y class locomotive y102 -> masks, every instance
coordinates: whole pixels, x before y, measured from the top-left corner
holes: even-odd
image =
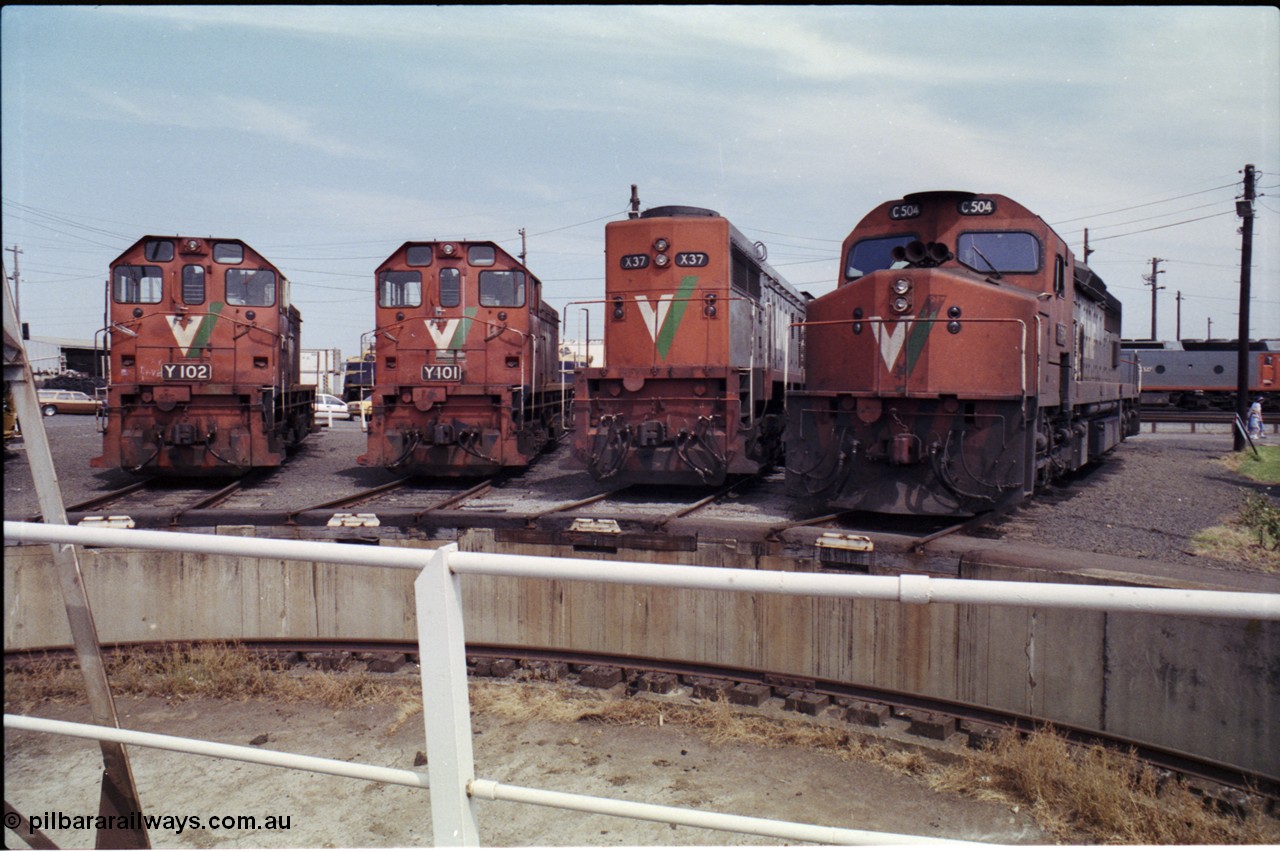
[[[1045,222],[1009,197],[958,192],[926,192],[882,204],[865,216],[844,241],[842,277],[836,290],[810,303],[806,323],[806,387],[789,398],[787,481],[789,493],[837,508],[906,514],[965,516],[1018,501],[1055,476],[1081,467],[1139,431],[1137,366],[1121,356],[1121,305]]]
[[[630,218],[606,225],[606,279],[604,365],[577,371],[574,454],[598,481],[621,484],[719,485],[731,474],[752,474],[781,461],[786,385],[803,381],[798,323],[804,316],[805,299],[765,263],[763,246],[751,242],[727,220],[713,211],[694,207],[658,207],[640,213],[634,193]]]
[[[93,467],[123,469],[130,472],[187,476],[242,474],[252,469],[276,467],[313,429],[314,386],[300,384],[300,312],[290,302],[289,283],[277,268],[245,243],[234,239],[146,236],[112,262],[106,296],[108,325],[102,332],[110,364],[102,455],[90,461]]]
[[[405,243],[376,270],[376,326],[363,350],[374,352],[374,380],[367,452],[357,459],[361,465],[381,466],[406,475],[440,476],[492,475],[506,469],[525,467],[564,432],[570,390],[559,377],[559,314],[541,299],[541,283],[525,266],[492,242],[439,241]]]

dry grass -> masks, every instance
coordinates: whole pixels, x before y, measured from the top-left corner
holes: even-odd
[[[1128,755],[1097,747],[1076,747],[1048,729],[1025,738],[1007,737],[993,749],[973,753],[964,765],[947,772],[941,788],[993,796],[1028,806],[1042,828],[1063,840],[1071,843],[1164,845],[1273,844],[1280,842],[1280,824],[1256,812],[1244,820],[1218,813],[1180,781],[1163,778],[1148,765]]]
[[[420,690],[395,679],[374,676],[364,671],[306,671],[299,673],[275,671],[245,647],[224,644],[172,645],[159,652],[109,654],[105,662],[113,694],[181,701],[200,698],[233,701],[315,702],[334,708],[382,703],[398,704],[413,700],[411,694],[417,696],[420,711]],[[5,710],[24,713],[39,702],[80,703],[87,701],[79,667],[54,658],[26,664],[20,669],[6,666],[4,685]]]
[[[470,690],[472,713],[516,720],[627,726],[674,725],[697,731],[710,742],[802,749],[872,764],[919,779],[937,790],[1002,801],[1013,807],[1026,807],[1044,829],[1065,843],[1167,845],[1280,844],[1280,822],[1255,814],[1244,820],[1214,812],[1182,784],[1163,780],[1144,764],[1126,755],[1098,748],[1077,748],[1049,730],[1024,738],[1008,737],[989,751],[970,751],[959,761],[941,762],[878,738],[852,732],[843,725],[771,717],[720,702],[680,703],[660,700],[626,699],[562,685],[475,681]],[[398,708],[393,730],[406,723],[423,710],[417,683],[359,672],[275,671],[238,645],[175,646],[159,654],[115,656],[109,660],[108,671],[115,694],[181,700],[202,698],[228,701],[319,702],[332,708],[379,704]],[[84,702],[83,687],[78,668],[52,662],[6,669],[4,688],[6,712],[25,712],[43,701]]]
[[[1075,844],[1117,843],[1151,845],[1280,844],[1280,822],[1256,814],[1244,820],[1215,812],[1183,785],[1172,781],[1161,783],[1158,775],[1146,765],[1125,755],[1099,748],[1077,749],[1049,730],[1021,739],[1012,736],[990,751],[970,751],[958,762],[940,762],[872,737],[852,733],[844,727],[801,721],[776,719],[740,710],[724,702],[688,705],[646,700],[607,698],[566,689],[539,685],[482,684],[471,688],[473,711],[517,719],[541,719],[567,723],[586,721],[615,725],[678,725],[698,730],[712,743],[730,742],[776,748],[798,748],[867,763],[920,779],[937,790],[1003,801],[1013,807],[1027,807],[1043,829],[1063,842]]]

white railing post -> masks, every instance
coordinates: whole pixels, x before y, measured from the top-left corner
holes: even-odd
[[[457,551],[457,544],[451,544],[437,549],[415,582],[416,612],[419,644],[434,846],[480,846],[479,829],[468,787],[475,777],[465,650],[464,622],[460,579],[449,570],[448,556]]]

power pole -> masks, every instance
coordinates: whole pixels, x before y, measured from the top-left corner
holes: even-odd
[[[20,286],[19,263],[18,256],[24,252],[16,245],[12,247],[4,249],[14,254],[14,272],[13,276],[14,290],[14,305],[15,315],[20,321]]]
[[[1165,270],[1158,269],[1158,264],[1165,261],[1160,258],[1152,258],[1152,268],[1151,275],[1144,279],[1147,285],[1152,288],[1151,325],[1150,339],[1153,341],[1157,340],[1157,291],[1166,288],[1161,285],[1157,285],[1157,276],[1164,273]]]
[[[1089,256],[1095,251],[1089,247],[1089,232],[1088,228],[1084,228],[1084,237],[1083,260],[1087,265]]]
[[[1255,181],[1255,172],[1253,164],[1247,164],[1244,169],[1244,194],[1242,200],[1237,201],[1237,213],[1242,219],[1241,264],[1237,367],[1237,413],[1241,422],[1246,422],[1249,405],[1248,400],[1249,385],[1248,362],[1250,325],[1249,308],[1250,304],[1252,237],[1254,215]],[[1234,430],[1234,450],[1239,453],[1245,449],[1245,436]]]
[[[1207,319],[1207,328],[1206,341],[1212,338],[1212,319],[1211,317]]]
[[[1181,339],[1181,302],[1183,298],[1180,290],[1176,292],[1176,334],[1175,339],[1180,342]]]
[[[521,238],[521,244],[520,261],[522,265],[526,265],[527,250],[526,239],[526,229],[520,227],[519,234]]]

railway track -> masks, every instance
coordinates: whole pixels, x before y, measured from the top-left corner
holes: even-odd
[[[841,513],[816,518],[795,515],[784,493],[784,479],[780,471],[737,477],[720,488],[664,488],[635,485],[603,489],[583,474],[548,483],[541,468],[484,479],[390,477],[382,471],[370,471],[366,478],[386,480],[313,503],[314,490],[291,484],[291,466],[230,480],[169,480],[155,477],[129,483],[65,506],[69,522],[186,530],[245,525],[298,529],[322,527],[344,531],[377,528],[386,536],[402,531],[494,528],[505,541],[541,544],[570,543],[581,546],[636,547],[658,550],[696,550],[697,537],[687,531],[699,519],[747,526],[764,524],[763,538],[776,543],[787,530],[810,527],[919,537],[918,549],[947,534],[971,529],[984,519],[954,525],[944,520]],[[35,513],[22,519],[37,523],[42,517]]]
[[[844,724],[861,735],[894,740],[908,748],[954,753],[963,748],[982,748],[1004,737],[1049,730],[1077,745],[1103,748],[1133,757],[1169,776],[1183,781],[1219,810],[1244,816],[1251,808],[1273,815],[1280,800],[1280,779],[1096,730],[1068,726],[1038,717],[907,693],[770,672],[648,658],[612,656],[559,650],[471,644],[467,646],[468,677],[514,683],[547,682],[592,689],[627,697],[662,696],[675,701],[726,701],[745,712],[780,712],[798,720],[805,716],[829,724]],[[418,647],[413,643],[365,641],[345,643],[286,639],[245,643],[266,668],[279,671],[302,667],[331,671],[358,670],[388,678],[416,671]],[[27,669],[36,661],[75,665],[74,651],[60,648],[5,653],[6,669]],[[106,656],[169,652],[165,645],[129,645],[103,649]]]

